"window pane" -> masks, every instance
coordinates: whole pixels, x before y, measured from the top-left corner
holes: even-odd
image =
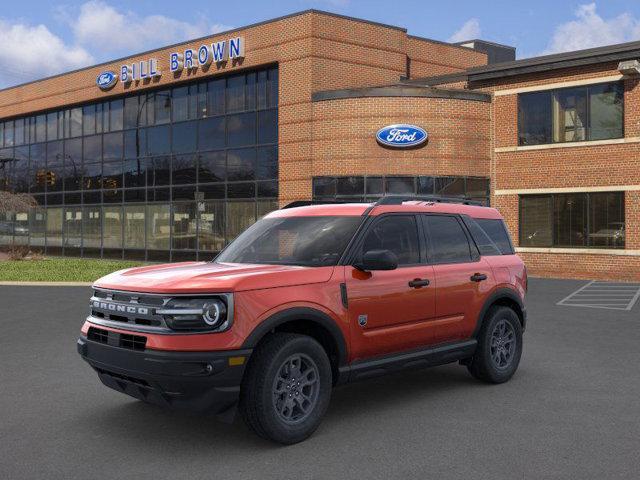
[[[625,248],[625,223],[624,200],[624,192],[616,192],[612,193],[597,193],[589,195],[589,216],[590,220],[589,243],[590,247],[621,248]]]
[[[192,154],[193,155],[179,155],[173,157],[172,166],[172,184],[196,184],[196,156]],[[192,195],[191,199],[193,199]]]
[[[65,208],[64,225],[64,246],[74,248],[82,248],[82,209],[78,207],[76,208]]]
[[[29,189],[29,145],[25,145],[20,147],[16,147],[14,151],[14,163],[12,177],[13,186],[16,193],[27,193]],[[49,175],[49,183],[55,182],[56,179],[53,176]]]
[[[417,227],[414,216],[392,216],[383,219],[376,223],[371,230],[367,232],[363,245],[362,254],[372,250],[388,250],[394,253],[398,258],[398,265],[418,264],[420,260],[419,255],[419,245]]]
[[[142,206],[124,206],[124,248],[141,249],[145,249],[145,206],[141,205]]]
[[[278,179],[278,150],[276,145],[271,147],[261,147],[257,149],[257,179],[259,180]]]
[[[42,142],[46,141],[46,115],[38,115],[36,118],[36,142]],[[24,135],[23,122],[20,121],[16,121],[15,128],[16,139],[15,144],[17,145],[23,143],[24,138],[23,135]],[[20,134],[23,137],[19,138]]]
[[[73,137],[82,136],[82,108],[74,108],[69,111],[70,118],[69,119],[69,136]]]
[[[25,130],[25,119],[16,119],[14,122],[14,145],[23,145],[25,142],[25,134],[29,129]],[[42,131],[43,130],[45,135],[37,141],[46,141],[46,125],[44,125],[45,119],[45,115],[38,116],[44,124],[40,126]]]
[[[137,95],[133,95],[125,98],[124,101],[124,113],[123,126],[125,129],[134,128],[138,127],[138,108],[139,108]]]
[[[586,128],[588,124],[587,113],[587,88],[578,88],[574,89],[565,89],[557,91],[553,96],[553,142],[567,142],[582,141],[586,140]]]
[[[115,133],[105,134],[103,138],[103,156],[105,160],[114,159],[121,159],[123,156],[123,136],[122,132]]]
[[[256,72],[251,72],[246,74],[245,102],[245,106],[247,110],[256,110]]]
[[[508,232],[504,223],[502,220],[494,219],[475,219],[476,221],[489,237],[497,246],[500,250],[502,254],[514,254],[513,250]]]
[[[149,159],[134,159],[132,160],[125,160],[123,168],[124,174],[124,187],[142,187],[146,186],[146,167],[149,163]]]
[[[215,117],[211,118],[205,119],[199,121],[198,130],[198,150],[211,150],[223,148],[225,147],[225,117]]]
[[[89,105],[84,107],[83,108],[83,135],[95,135],[96,131],[95,105]]]
[[[435,180],[435,194],[450,197],[465,197],[465,182],[463,177],[436,177]]]
[[[586,246],[586,225],[587,219],[586,215],[587,199],[586,194],[569,194],[565,195],[556,195],[554,202],[554,213],[555,231],[554,246],[565,247],[579,247]]]
[[[383,177],[366,177],[366,195],[382,195],[384,191],[383,186]]]
[[[228,181],[255,180],[256,162],[256,150],[253,148],[248,148],[246,149],[232,150],[228,151],[227,162],[227,167]]]
[[[173,205],[173,234],[172,241],[174,249],[196,249],[196,219],[195,215],[196,207],[195,203],[178,203]]]
[[[14,121],[4,122],[4,145],[5,147],[9,147],[14,145]]]
[[[102,135],[95,135],[93,136],[84,137],[83,142],[83,159],[85,163],[92,162],[97,162],[102,160]]]
[[[122,161],[111,161],[109,162],[105,161],[103,165],[102,178],[102,188],[111,190],[121,188],[122,186],[122,180],[123,166]]]
[[[433,195],[435,186],[435,179],[432,177],[419,176],[417,181],[418,185],[417,186],[417,193],[421,195]]]
[[[278,107],[278,80],[279,72],[277,68],[273,68],[269,70],[268,79],[268,106],[273,107]]]
[[[273,109],[258,112],[258,144],[273,143],[277,143],[278,139],[277,122],[277,110]]]
[[[122,248],[122,207],[104,207],[103,212],[104,217],[103,230],[104,228],[103,244],[104,248]]]
[[[139,157],[147,155],[146,140],[147,129],[137,129],[124,132],[124,154],[125,158]]]
[[[47,114],[47,140],[51,141],[58,139],[58,116],[57,112]]]
[[[123,129],[123,100],[112,100],[109,105],[110,120],[109,125],[109,131],[118,131]]]
[[[147,249],[164,250],[169,250],[170,228],[170,219],[169,204],[161,204],[157,205],[147,205]]]
[[[174,153],[186,153],[196,151],[197,129],[197,122],[192,121],[190,122],[186,122],[173,124],[172,131],[172,148]]]
[[[152,158],[153,166],[153,171],[149,170],[147,176],[147,181],[148,185],[161,186],[170,184],[171,162],[171,158],[168,156],[161,156]]]
[[[264,70],[257,73],[257,108],[262,109],[267,108],[267,85],[268,71]]]
[[[50,172],[47,187],[47,191],[63,191],[64,173],[63,142],[61,141],[48,142],[46,146],[47,166],[47,172]],[[32,162],[33,167],[37,171],[39,167],[34,155]],[[35,175],[31,169],[30,179],[35,178]]]
[[[550,196],[520,196],[520,246],[543,247],[548,247],[552,245],[553,198]]]
[[[503,253],[493,240],[474,218],[468,217],[465,222],[481,255],[486,256],[493,256],[500,255]]]
[[[83,176],[83,190],[90,190],[101,189],[102,163],[85,163],[83,166],[84,175]]]
[[[252,224],[256,221],[255,206],[255,202],[251,201],[229,201],[227,204],[227,237],[228,241],[232,241],[236,237]]]
[[[97,206],[95,207],[85,207],[83,210],[83,246],[86,248],[100,248],[101,246],[102,229],[101,208]]]
[[[480,198],[489,196],[489,179],[484,178],[480,178],[466,177],[466,196],[472,198]]]
[[[225,111],[225,86],[226,82],[224,79],[220,79],[209,82],[207,86],[208,90],[207,116],[211,116],[223,114]]]
[[[387,177],[386,182],[386,189],[388,194],[415,194],[414,183],[414,177]]]
[[[212,202],[204,202],[204,210],[199,213],[198,249],[201,251],[220,251],[225,245],[225,202],[214,201]]]
[[[518,133],[519,145],[530,145],[551,143],[551,92],[540,92],[521,94],[518,97],[519,108],[518,113]]]
[[[242,183],[232,183],[227,185],[227,194],[228,198],[251,198],[255,197],[256,193],[256,187],[255,183],[251,182],[244,182]]]
[[[619,138],[623,136],[623,87],[621,83],[612,83],[610,84],[598,85],[589,88],[590,98],[590,134],[589,139],[594,140],[614,138]]]
[[[148,151],[149,155],[154,155],[170,153],[170,128],[167,124],[166,126],[161,126],[148,128],[147,131]]]
[[[32,246],[44,247],[45,243],[46,219],[46,210],[43,208],[33,208],[29,213],[29,236],[30,234],[29,244]]]
[[[170,122],[171,104],[170,91],[162,91],[154,93],[154,120],[155,124],[161,124]]]
[[[336,191],[336,179],[331,177],[317,177],[313,179],[313,194],[314,198],[319,197],[335,197]]]
[[[47,246],[54,246],[58,247],[62,246],[63,213],[62,208],[48,208],[46,218],[46,240]]]
[[[227,79],[226,102],[227,112],[235,112],[245,110],[245,75],[235,75]]]
[[[233,115],[227,116],[227,145],[230,147],[237,147],[256,144],[256,117],[255,113],[245,113],[243,114]]]
[[[172,113],[174,122],[179,121],[188,120],[188,98],[189,86],[182,87],[173,89],[172,94],[172,107],[173,105]]]
[[[79,139],[67,140],[64,143],[64,189],[72,191],[81,189],[82,165],[82,139],[78,138]]]
[[[461,263],[471,261],[471,254],[469,242],[463,229],[459,222],[455,217],[434,215],[427,215],[423,217],[428,234],[429,242],[429,261],[436,264],[449,263]]]
[[[100,103],[95,105],[96,111],[95,115],[96,125],[96,133],[103,133],[103,131],[108,131],[109,119],[108,115],[109,109],[109,104],[105,102],[106,103]]]
[[[203,153],[198,156],[199,166],[198,179],[199,183],[203,183],[224,181],[226,178],[226,155],[224,151],[220,152],[211,152]]]
[[[364,177],[338,177],[337,180],[337,195],[352,196],[357,196],[364,195]]]

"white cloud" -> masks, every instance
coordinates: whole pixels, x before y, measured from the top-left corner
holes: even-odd
[[[623,14],[607,19],[601,17],[597,12],[596,2],[579,6],[575,13],[576,19],[557,26],[551,39],[546,49],[542,54],[547,54],[584,49],[594,47],[631,41],[640,39],[640,20],[628,13]]]
[[[0,75],[0,87],[16,84],[78,68],[90,64],[94,61],[93,57],[87,50],[80,46],[66,44],[61,38],[54,34],[44,25],[34,26],[22,23],[12,23],[0,20]]]
[[[89,46],[98,53],[116,53],[134,52],[191,39],[222,31],[231,28],[221,24],[212,24],[203,19],[193,22],[187,22],[160,15],[140,16],[133,12],[122,12],[100,0],[92,0],[81,5],[78,16],[69,22],[75,37],[78,43]]]
[[[480,38],[481,34],[481,30],[479,20],[475,18],[471,18],[463,24],[461,28],[456,31],[448,40],[449,42],[453,43]]]
[[[209,22],[201,16],[195,15],[198,20],[193,22],[182,21],[162,15],[142,16],[130,11],[120,11],[101,0],[91,0],[82,4],[78,10],[60,7],[53,9],[53,19],[69,28],[70,39],[64,39],[52,32],[48,26],[42,25],[33,26],[20,21],[0,19],[0,88],[21,83],[123,56],[232,29],[228,26]]]

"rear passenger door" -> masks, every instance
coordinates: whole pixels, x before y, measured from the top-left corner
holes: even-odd
[[[475,244],[468,233],[461,219],[456,215],[421,215],[427,242],[427,255],[429,263],[433,266],[436,286],[436,318],[435,339],[437,343],[442,343],[464,339],[471,336],[484,300],[495,283],[490,265],[481,257]]]

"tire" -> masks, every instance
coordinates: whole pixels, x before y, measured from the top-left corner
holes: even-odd
[[[240,401],[239,408],[244,421],[258,436],[283,444],[294,444],[306,439],[317,429],[329,405],[332,386],[332,369],[326,353],[321,345],[312,338],[304,335],[289,333],[274,333],[259,344],[252,356],[241,386]],[[295,375],[301,375],[296,380]]]
[[[494,306],[488,311],[477,338],[478,342],[476,351],[467,366],[468,370],[474,378],[485,382],[497,384],[506,382],[513,376],[517,369],[521,358],[523,345],[522,332],[522,327],[518,316],[511,308],[502,306]]]

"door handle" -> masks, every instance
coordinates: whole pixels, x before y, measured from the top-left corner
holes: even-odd
[[[487,275],[486,274],[476,273],[470,277],[470,280],[476,282],[478,282],[483,281],[487,279]]]
[[[428,279],[423,279],[417,278],[413,280],[408,282],[409,287],[414,288],[418,288],[422,287],[427,286],[431,283]]]

